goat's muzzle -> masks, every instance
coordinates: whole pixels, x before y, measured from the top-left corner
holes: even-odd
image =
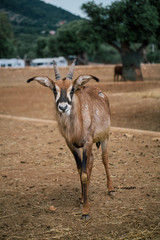
[[[65,102],[62,102],[58,104],[58,111],[61,113],[68,113],[66,114],[70,115],[71,105],[69,105],[69,104]]]

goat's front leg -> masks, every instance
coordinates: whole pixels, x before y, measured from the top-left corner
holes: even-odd
[[[75,147],[71,144],[67,142],[66,142],[69,148],[73,155],[76,162],[78,172],[80,177],[81,185],[81,193],[80,200],[82,205],[82,201],[83,195],[82,197],[83,192],[83,188],[81,178],[82,166],[81,153],[80,149],[79,149]]]
[[[82,219],[88,219],[90,218],[89,213],[90,208],[89,204],[88,195],[88,191],[90,179],[92,169],[93,165],[93,156],[91,151],[92,147],[92,144],[90,144],[85,147],[84,146],[83,153],[82,169],[81,173],[82,191],[82,198],[83,206],[82,215]]]
[[[75,159],[77,167],[77,169],[79,173],[80,175],[81,173],[82,164],[81,157],[81,153],[79,149],[75,147],[71,144],[67,142],[66,141],[67,145],[72,153]]]

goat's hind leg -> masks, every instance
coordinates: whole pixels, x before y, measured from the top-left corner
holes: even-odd
[[[108,139],[104,140],[102,143],[101,141],[102,153],[102,158],[106,173],[107,179],[107,186],[109,195],[112,195],[113,196],[115,191],[114,190],[114,189],[111,178],[109,170],[108,161],[108,153],[107,149]]]

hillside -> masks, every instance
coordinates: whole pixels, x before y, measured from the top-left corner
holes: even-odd
[[[61,8],[59,8],[50,4],[47,4],[42,1],[38,0],[23,0],[19,1],[15,0],[1,0],[0,3],[0,10],[4,11],[8,14],[9,18],[15,29],[19,31],[20,29],[28,27],[34,28],[38,28],[41,30],[55,30],[58,26],[60,22],[69,22],[81,18],[77,16],[76,16]]]
[[[31,48],[35,43],[36,39],[41,36],[47,36],[54,31],[60,26],[65,23],[75,20],[80,19],[80,17],[73,14],[61,8],[59,8],[50,4],[46,4],[46,3],[40,0],[19,0],[21,1],[13,0],[0,0],[0,10],[6,13],[13,27],[13,31],[16,45],[18,49],[18,55],[22,57],[28,48],[31,52]]]

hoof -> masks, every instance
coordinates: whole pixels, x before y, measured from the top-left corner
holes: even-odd
[[[85,215],[82,215],[82,220],[89,220],[90,218],[91,217],[87,214],[83,214]]]
[[[115,191],[113,190],[111,191],[109,191],[108,194],[109,196],[114,197],[115,197]]]

